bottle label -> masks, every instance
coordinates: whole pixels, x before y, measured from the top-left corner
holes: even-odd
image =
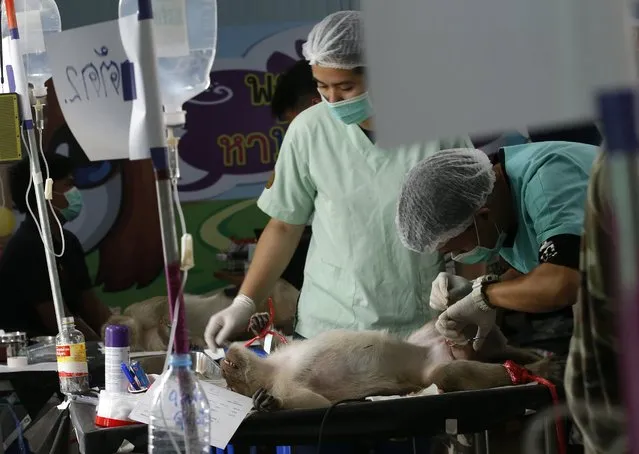
[[[85,343],[80,343],[76,344],[65,344],[56,346],[56,352],[58,371],[58,375],[65,378],[72,377],[82,377],[88,375],[88,367],[86,353],[86,347]]]

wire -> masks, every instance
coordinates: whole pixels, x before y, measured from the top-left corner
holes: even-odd
[[[365,399],[346,399],[334,403],[329,407],[327,408],[321,421],[319,429],[317,447],[316,454],[320,454],[323,434],[324,428],[333,409],[340,405],[348,403],[365,402]]]
[[[28,454],[25,445],[23,432],[21,423],[14,410],[12,403],[5,399],[1,400],[0,405],[6,406],[11,414],[15,424],[18,435],[18,443],[21,454]]]

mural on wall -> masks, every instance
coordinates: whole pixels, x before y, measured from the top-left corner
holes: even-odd
[[[216,261],[215,254],[229,245],[229,237],[253,237],[254,229],[263,227],[267,219],[254,204],[271,174],[286,128],[271,117],[270,104],[278,75],[301,57],[301,45],[312,25],[293,28],[259,39],[238,58],[223,58],[215,62],[211,76],[211,87],[206,91],[184,105],[187,115],[186,131],[179,144],[181,177],[179,189],[188,231],[194,236],[197,267],[190,271],[186,291],[192,293],[206,293],[228,284],[215,278],[212,273],[224,265]],[[78,236],[87,254],[87,260],[100,297],[110,306],[124,306],[149,297],[166,293],[153,170],[149,161],[116,161],[90,162],[66,125],[54,94],[54,87],[49,84],[47,135],[45,139],[45,149],[69,156],[76,166],[74,178],[85,200],[84,209],[80,217],[65,227]]]

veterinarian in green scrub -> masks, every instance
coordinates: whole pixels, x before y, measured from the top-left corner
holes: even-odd
[[[341,11],[328,16],[313,28],[303,48],[303,53],[311,68],[323,101],[299,114],[291,123],[281,147],[273,176],[258,201],[258,207],[272,218],[259,239],[252,263],[238,295],[230,307],[212,317],[206,329],[205,337],[210,347],[216,348],[246,329],[250,317],[258,308],[256,303],[264,300],[291,258],[306,224],[312,218],[312,237],[305,268],[305,277],[299,300],[295,331],[298,336],[308,338],[330,329],[386,329],[399,334],[408,333],[424,324],[429,317],[428,300],[432,282],[444,267],[440,253],[420,254],[405,249],[395,233],[394,221],[396,200],[406,172],[430,154],[455,146],[470,146],[470,140],[433,142],[391,150],[381,149],[375,145],[373,126],[374,109],[383,108],[373,104],[368,96],[361,38],[361,14],[355,11]]]
[[[569,339],[572,333],[572,306],[575,302],[580,282],[579,257],[586,194],[590,172],[598,149],[594,146],[570,142],[539,142],[501,148],[494,163],[482,151],[471,149],[449,150],[429,156],[410,172],[403,186],[397,208],[397,225],[401,241],[412,251],[451,253],[453,260],[466,264],[492,263],[500,256],[509,268],[503,272],[485,275],[471,282],[458,276],[441,273],[433,284],[430,300],[431,307],[443,311],[437,322],[437,329],[450,340],[463,342],[461,332],[466,325],[477,325],[476,350],[496,322],[497,308],[531,314],[519,334],[519,344],[547,348],[535,343],[551,339],[553,334],[564,339],[548,349],[560,354],[567,353]],[[571,323],[562,327],[561,318]]]

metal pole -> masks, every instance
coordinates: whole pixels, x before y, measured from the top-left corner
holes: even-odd
[[[146,123],[151,157],[155,173],[159,215],[165,264],[165,272],[171,319],[178,304],[179,308],[178,319],[172,322],[177,324],[174,346],[175,354],[189,354],[188,334],[184,314],[184,302],[181,289],[180,259],[174,213],[171,182],[169,173],[167,144],[157,72],[157,62],[152,25],[153,16],[151,0],[138,0],[138,21],[140,28],[138,55],[142,56],[142,63],[140,69],[142,75],[144,96],[146,107]],[[191,453],[190,440],[196,439],[197,433],[195,402],[189,395],[189,390],[193,388],[192,375],[186,371],[180,369],[177,376],[180,395],[180,402],[185,428],[184,440],[185,452]]]
[[[15,12],[14,0],[5,0],[5,5],[10,34],[10,49],[13,73],[16,89],[19,95],[23,120],[23,133],[27,131],[28,146],[30,150],[30,165],[36,199],[39,222],[44,244],[44,249],[55,311],[58,331],[62,331],[62,319],[64,315],[64,306],[59,279],[56,258],[53,252],[54,247],[51,233],[47,203],[44,196],[44,187],[40,164],[38,143],[36,139],[31,111],[31,106],[29,96],[29,89],[19,45],[19,32]]]

